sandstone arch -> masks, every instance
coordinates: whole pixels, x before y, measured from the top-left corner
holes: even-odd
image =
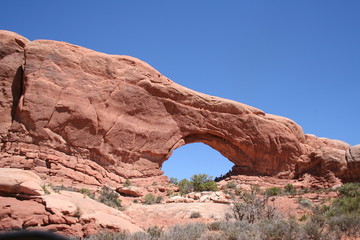
[[[30,41],[14,33],[0,31],[1,46],[0,63],[2,90],[0,123],[2,166],[11,166],[11,156],[23,155],[25,160],[18,165],[39,171],[46,175],[64,174],[68,168],[72,170],[66,175],[71,178],[73,172],[81,172],[87,180],[97,184],[108,181],[122,182],[122,178],[129,178],[161,175],[160,166],[170,155],[173,149],[183,144],[196,141],[204,142],[216,149],[234,163],[237,171],[291,178],[314,169],[320,174],[330,171],[339,177],[349,176],[353,179],[359,178],[360,174],[348,168],[348,161],[345,157],[345,151],[350,147],[345,142],[319,138],[304,134],[300,126],[290,119],[265,113],[258,109],[233,101],[199,93],[176,84],[142,61],[131,57],[102,54],[77,46],[62,42],[43,40]],[[22,80],[17,89],[11,88],[11,84],[16,77]],[[38,167],[46,160],[45,169]],[[358,162],[352,160],[351,164],[358,166]],[[79,167],[74,162],[84,167]]]
[[[249,161],[247,158],[245,153],[239,148],[223,138],[212,134],[194,134],[183,137],[175,146],[174,144],[173,148],[168,152],[171,153],[167,156],[166,161],[171,157],[172,152],[176,149],[188,144],[195,143],[203,143],[217,151],[231,162],[235,164],[239,168],[238,171],[240,170],[241,166],[245,166],[242,172],[244,174],[249,173],[246,165]],[[161,165],[164,163],[162,161]],[[252,172],[255,173],[255,171]]]

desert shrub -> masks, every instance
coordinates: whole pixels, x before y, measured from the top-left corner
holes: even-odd
[[[132,185],[131,181],[128,179],[126,179],[123,185],[123,186],[128,187]]]
[[[209,223],[207,226],[210,231],[219,231],[221,226],[221,222],[219,221],[216,221]]]
[[[181,225],[176,225],[169,227],[169,228],[164,234],[164,238],[162,239],[171,240],[185,240],[183,239],[190,240],[195,240],[200,238],[202,234],[207,230],[206,225],[202,223],[189,223],[191,224]]]
[[[90,236],[84,239],[89,240],[123,240],[127,239],[127,235],[125,231],[117,232],[116,233],[107,231],[101,231],[97,233]]]
[[[73,214],[74,217],[79,218],[81,217],[83,213],[82,212],[79,206],[77,206],[75,212]]]
[[[360,196],[360,183],[347,183],[337,189],[338,192],[341,197],[355,197]]]
[[[280,219],[269,219],[262,221],[258,224],[259,228],[259,230],[261,233],[261,239],[287,239],[285,240],[299,239],[299,238],[301,234],[301,230],[300,226],[296,221],[289,219],[290,220]]]
[[[173,190],[168,190],[170,189],[166,190],[166,196],[171,196],[173,194]]]
[[[266,195],[271,196],[278,196],[281,192],[281,188],[277,187],[273,187],[266,189]]]
[[[285,184],[284,190],[285,192],[292,195],[296,194],[296,190],[294,186],[291,184],[287,184],[286,186]]]
[[[332,217],[327,221],[329,225],[329,226],[339,239],[342,235],[346,235],[348,237],[353,237],[360,236],[360,216],[357,214],[343,214],[336,216]]]
[[[78,189],[74,187],[70,186],[58,185],[60,186],[51,186],[51,187],[55,192],[59,192],[61,190],[67,191],[78,192]]]
[[[158,238],[153,238],[148,234],[144,232],[136,232],[134,233],[126,235],[128,236],[124,239],[129,240],[155,240],[155,239],[157,240]]]
[[[192,212],[190,216],[190,218],[201,218],[201,216],[200,212],[199,212],[195,211],[197,212]]]
[[[260,232],[257,225],[255,224],[249,224],[248,222],[242,221],[231,221],[227,222],[221,222],[220,227],[220,229],[223,233],[224,238],[222,239],[233,240],[238,240],[257,239],[261,239],[260,236]]]
[[[310,208],[312,205],[311,201],[302,197],[298,199],[298,203],[302,206],[308,208]]]
[[[163,199],[163,197],[161,196],[157,196],[155,200],[155,203],[161,203]]]
[[[150,205],[155,203],[156,200],[154,195],[150,193],[148,194],[144,197],[144,204]]]
[[[225,186],[226,189],[235,189],[237,187],[237,183],[233,181],[229,181],[231,182],[227,182]]]
[[[233,215],[234,219],[241,221],[245,221],[249,223],[253,223],[258,220],[267,219],[272,219],[275,215],[275,209],[271,206],[268,203],[269,196],[261,196],[256,193],[260,190],[255,187],[251,189],[251,192],[244,192],[238,193],[241,201],[237,202],[234,202],[231,208]]]
[[[222,240],[226,239],[226,236],[221,232],[205,232],[204,235],[203,233],[199,239],[200,240]]]
[[[182,179],[178,184],[180,193],[182,195],[195,191],[194,190],[192,183],[186,179]]]
[[[163,234],[163,228],[161,228],[157,226],[152,226],[147,229],[147,233],[150,239],[159,239]]]
[[[315,216],[316,217],[312,217],[309,221],[307,221],[303,227],[303,238],[307,239],[311,239],[318,240],[324,239],[324,222],[322,219]]]
[[[47,187],[46,184],[42,184],[41,187],[45,194],[48,195],[50,194],[50,192]]]
[[[121,201],[119,198],[119,197],[118,193],[117,193],[108,187],[104,186],[100,189],[99,193],[99,197],[96,200],[106,205],[117,209],[121,209]]]
[[[83,194],[83,195],[88,197],[92,199],[95,199],[95,195],[90,189],[84,188],[80,188],[78,191]]]

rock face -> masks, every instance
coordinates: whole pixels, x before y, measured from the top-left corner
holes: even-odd
[[[0,192],[10,194],[20,194],[40,196],[44,194],[44,192],[41,186],[42,185],[42,181],[39,176],[34,173],[30,171],[26,170],[11,168],[0,168]]]
[[[359,167],[360,158],[345,158],[349,145],[341,141],[319,138],[304,134],[300,126],[289,119],[265,113],[258,109],[233,101],[199,93],[176,84],[142,61],[131,57],[102,54],[88,49],[62,42],[43,40],[30,41],[12,32],[0,31],[0,77],[2,93],[0,100],[1,167],[17,167],[35,170],[40,176],[54,180],[59,179],[70,182],[84,182],[94,185],[123,183],[124,178],[136,178],[162,175],[161,166],[170,156],[173,150],[185,144],[201,141],[217,150],[235,164],[233,173],[268,175],[289,178],[296,177],[304,173],[325,174],[331,172],[340,178],[360,179],[360,172],[349,168]]]

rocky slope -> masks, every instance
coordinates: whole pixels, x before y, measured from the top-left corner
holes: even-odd
[[[108,55],[63,42],[44,40],[30,41],[18,34],[6,31],[0,31],[0,80],[1,84],[0,107],[0,134],[1,140],[0,167],[7,167],[28,169],[51,181],[62,181],[68,183],[82,183],[99,186],[104,184],[115,185],[123,182],[125,178],[162,177],[161,165],[170,157],[173,150],[187,143],[202,142],[217,150],[235,164],[232,174],[245,174],[266,175],[292,179],[306,173],[317,175],[332,174],[344,180],[360,180],[360,159],[357,153],[359,146],[350,148],[349,144],[336,140],[326,139],[304,134],[300,126],[289,119],[265,113],[258,109],[236,102],[199,93],[176,84],[142,61],[126,56]]]

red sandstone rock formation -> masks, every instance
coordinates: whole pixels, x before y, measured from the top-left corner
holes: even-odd
[[[142,61],[126,56],[108,55],[63,42],[44,40],[29,41],[23,37],[11,32],[0,31],[0,78],[2,94],[0,98],[0,116],[1,156],[0,167],[16,167],[34,170],[41,176],[55,181],[61,179],[66,182],[84,182],[91,185],[112,184],[120,183],[126,178],[157,176],[162,174],[161,167],[175,149],[187,143],[202,142],[217,150],[235,164],[233,169],[234,173],[269,175],[286,178],[293,178],[305,173],[317,175],[332,174],[345,180],[359,180],[360,176],[359,166],[360,162],[358,155],[345,156],[350,146],[344,142],[305,135],[300,127],[290,119],[265,113],[258,109],[233,101],[199,93],[176,84]]]

